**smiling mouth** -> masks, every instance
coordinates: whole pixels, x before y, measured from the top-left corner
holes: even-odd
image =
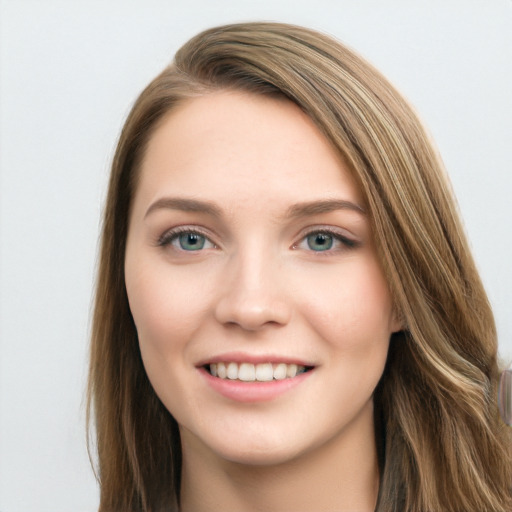
[[[214,377],[222,379],[236,380],[244,382],[270,382],[276,380],[281,380],[290,379],[313,369],[313,367],[294,364],[278,363],[262,363],[258,364],[229,362],[219,362],[217,363],[211,363],[204,366],[205,370]]]

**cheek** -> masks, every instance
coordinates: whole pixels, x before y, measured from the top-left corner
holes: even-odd
[[[329,278],[326,282],[322,293],[311,294],[305,302],[305,310],[309,311],[309,321],[321,335],[333,345],[348,349],[362,349],[388,342],[392,330],[393,318],[392,302],[387,284],[377,263],[373,261],[354,260],[353,264],[348,265],[339,272],[331,273]]]
[[[168,266],[157,261],[137,262],[127,259],[125,274],[127,293],[131,310],[137,330],[142,351],[149,347],[163,354],[180,346],[182,341],[189,337],[197,325],[197,320],[205,306],[200,302],[200,290],[188,279],[175,272],[171,272]]]
[[[179,414],[182,403],[179,393],[174,392],[186,378],[187,368],[187,350],[199,323],[198,318],[202,313],[197,300],[197,292],[188,279],[180,280],[179,274],[171,273],[168,266],[164,263],[149,259],[145,261],[140,258],[128,259],[125,268],[126,287],[131,311],[136,326],[142,360],[148,377],[158,397],[173,414]]]

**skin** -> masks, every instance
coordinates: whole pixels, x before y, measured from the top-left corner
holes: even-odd
[[[183,451],[182,511],[271,511],[371,511],[375,506],[379,480],[374,435],[372,394],[384,369],[391,333],[400,330],[386,282],[377,258],[362,195],[339,156],[312,122],[293,102],[238,92],[221,91],[185,101],[168,115],[152,136],[142,166],[130,220],[125,266],[126,286],[146,371],[158,396],[180,424]],[[199,365],[225,353],[300,360],[314,367],[300,383],[270,400],[242,402],[225,397],[211,387]],[[173,229],[197,231],[204,246],[200,251],[184,249]],[[332,248],[319,251],[314,232],[335,231]],[[182,199],[208,202],[209,208],[194,212],[196,205]],[[296,207],[321,201],[321,208]]]

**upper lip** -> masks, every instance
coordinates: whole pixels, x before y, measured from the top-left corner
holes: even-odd
[[[249,363],[255,364],[270,363],[277,364],[281,363],[290,364],[296,364],[302,366],[315,366],[311,361],[297,357],[273,354],[252,354],[237,352],[227,352],[203,359],[196,364],[197,367],[201,367],[210,364],[222,362]]]

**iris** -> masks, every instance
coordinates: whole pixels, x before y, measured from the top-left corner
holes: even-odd
[[[314,251],[325,251],[331,249],[333,246],[334,240],[332,235],[325,233],[314,233],[307,236],[307,242],[308,248]]]
[[[194,251],[203,249],[206,241],[206,239],[204,236],[197,233],[183,233],[178,236],[178,242],[181,249],[188,251]]]

